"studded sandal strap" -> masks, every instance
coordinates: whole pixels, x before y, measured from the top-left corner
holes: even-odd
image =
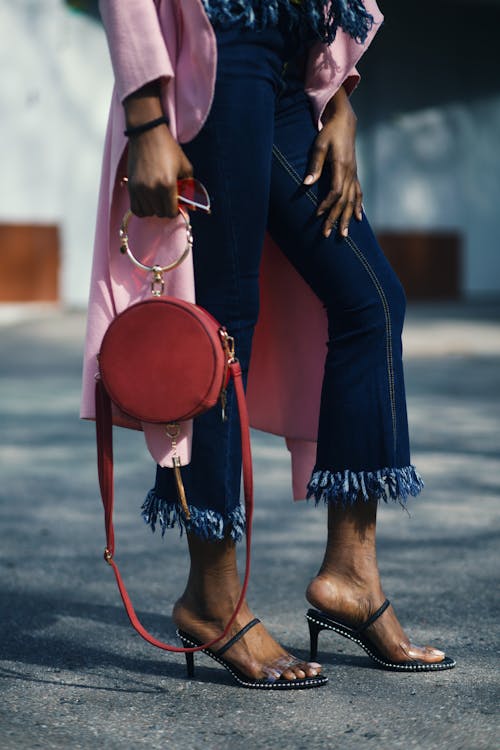
[[[358,628],[354,631],[358,634],[362,633],[364,631],[380,617],[386,610],[390,606],[390,602],[387,598],[382,605],[376,611],[369,619]]]
[[[218,657],[222,655],[238,641],[252,628],[256,625],[260,623],[260,619],[254,618],[221,648],[216,652]]]

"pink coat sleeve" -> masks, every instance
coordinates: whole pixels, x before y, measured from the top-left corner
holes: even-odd
[[[375,0],[365,0],[365,7],[373,16],[373,24],[365,41],[360,43],[351,38],[347,33],[339,29],[332,44],[328,45],[318,42],[312,47],[309,54],[306,73],[305,90],[309,96],[318,126],[322,127],[321,117],[328,102],[338,89],[344,84],[349,95],[359,83],[360,76],[355,66],[369,46],[383,21],[383,16],[379,9]]]
[[[100,0],[99,6],[108,41],[118,97],[121,101],[148,82],[158,79],[168,80],[174,76],[174,70],[168,53],[154,0]]]
[[[361,77],[356,67],[353,67],[351,71],[347,75],[345,79],[342,84],[346,90],[349,97],[359,84]]]

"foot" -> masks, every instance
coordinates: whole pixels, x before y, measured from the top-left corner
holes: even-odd
[[[377,576],[375,580],[369,583],[352,580],[343,576],[320,572],[307,588],[306,597],[313,607],[324,612],[338,621],[351,627],[359,627],[373,615],[386,599]],[[396,663],[419,660],[428,663],[439,663],[446,657],[444,652],[429,646],[418,646],[412,643],[400,625],[393,608],[389,606],[385,611],[364,633],[381,653],[390,661]]]
[[[224,658],[240,671],[251,679],[290,680],[302,679],[319,675],[322,667],[317,663],[303,662],[292,656],[274,640],[263,625],[259,623],[254,627],[224,653]],[[178,627],[203,642],[208,642],[222,632],[233,610],[226,606],[227,612],[211,613],[200,613],[186,595],[177,601],[173,613],[173,619]],[[215,652],[254,618],[254,616],[245,602],[241,609],[229,635],[212,647]]]

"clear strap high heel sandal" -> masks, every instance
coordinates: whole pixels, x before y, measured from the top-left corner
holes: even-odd
[[[317,655],[318,647],[318,635],[323,630],[331,630],[356,643],[375,661],[378,666],[387,670],[420,672],[427,671],[439,671],[453,668],[457,664],[452,658],[444,656],[440,662],[427,662],[416,658],[398,662],[392,662],[384,656],[371,640],[365,631],[383,614],[390,605],[390,601],[386,599],[379,609],[360,626],[355,628],[334,619],[325,613],[315,609],[309,609],[306,615],[310,634],[310,660],[314,661]],[[412,652],[408,652],[409,657]]]
[[[290,680],[282,677],[283,671],[292,666],[299,664],[299,660],[294,657],[279,659],[263,669],[266,677],[258,679],[250,678],[226,659],[222,658],[225,653],[253,627],[260,622],[259,618],[254,618],[221,648],[215,652],[210,649],[203,649],[203,653],[220,664],[230,673],[237,683],[243,687],[270,690],[296,690],[323,686],[328,683],[328,678],[320,674],[320,675]],[[193,636],[179,628],[176,633],[185,647],[200,646],[201,642]],[[194,677],[194,653],[186,653],[187,674],[190,678]]]

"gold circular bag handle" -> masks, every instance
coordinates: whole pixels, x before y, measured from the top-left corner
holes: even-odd
[[[185,249],[178,259],[165,266],[153,265],[154,266],[145,265],[137,259],[130,248],[128,234],[128,227],[130,220],[133,215],[131,210],[127,211],[122,220],[119,232],[120,240],[120,252],[127,255],[134,265],[142,270],[156,274],[162,274],[171,271],[180,265],[185,259],[192,249],[193,241],[193,237],[191,225],[188,213],[179,206],[179,213],[184,220],[186,228],[187,242]]]

